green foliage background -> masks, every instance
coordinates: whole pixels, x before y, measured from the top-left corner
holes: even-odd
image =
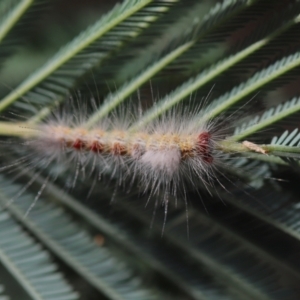
[[[3,146],[1,151],[0,218],[0,299],[129,299],[299,299],[300,264],[299,195],[299,122],[300,0],[205,0],[128,0],[115,7],[113,1],[79,1],[1,0],[0,5],[0,108],[3,120],[0,124]],[[4,167],[24,155],[19,149],[20,139],[9,145],[16,119],[32,126],[40,122],[70,97],[85,107],[92,94],[99,109],[90,113],[87,123],[91,126],[124,103],[134,106],[140,101],[146,111],[136,128],[158,117],[157,111],[166,111],[177,104],[209,102],[209,118],[224,116],[232,127],[229,138],[221,143],[220,150],[228,153],[226,179],[220,174],[219,182],[209,193],[200,187],[200,192],[188,191],[188,224],[184,200],[170,206],[163,236],[164,207],[158,207],[152,227],[154,200],[145,207],[147,196],[139,196],[134,189],[131,193],[115,192],[113,183],[80,178],[74,189],[70,189],[75,171],[63,173],[54,184],[47,174],[54,176],[62,171],[57,165],[40,173],[21,163],[12,166],[13,172]],[[257,153],[241,144],[245,139],[258,144],[269,154]],[[158,109],[150,109],[154,97]],[[92,194],[88,196],[90,187],[95,184]]]

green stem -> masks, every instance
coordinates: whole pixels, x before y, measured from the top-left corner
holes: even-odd
[[[26,123],[20,123],[22,122],[17,123],[5,122],[0,122],[0,135],[3,136],[14,136],[22,138],[27,138],[37,136],[38,132],[37,128],[33,126]]]
[[[286,164],[279,156],[288,157],[292,157],[299,158],[300,154],[300,147],[283,146],[279,145],[263,144],[259,145],[253,144],[266,153],[262,153],[249,148],[243,143],[236,142],[231,138],[219,142],[216,148],[221,151],[225,153],[236,153],[247,154],[247,156],[254,159],[258,159],[263,161],[275,163],[280,164]]]
[[[8,15],[8,16],[5,21],[1,23],[0,30],[0,43],[4,38],[17,22],[23,15],[25,12],[30,6],[34,1],[35,0],[22,0]]]

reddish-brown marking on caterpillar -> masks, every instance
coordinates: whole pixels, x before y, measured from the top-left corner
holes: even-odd
[[[119,155],[123,156],[127,154],[128,153],[126,148],[125,145],[122,144],[118,142],[115,142],[112,146],[111,152],[115,155]]]
[[[89,149],[93,152],[96,153],[102,153],[104,150],[104,145],[97,141],[93,141]]]
[[[213,161],[213,157],[211,153],[211,141],[210,143],[211,136],[209,132],[202,132],[202,133],[198,135],[198,139],[197,150],[199,154],[200,154],[204,161],[208,163],[212,163]]]
[[[77,150],[83,150],[85,148],[85,144],[82,140],[78,139],[76,139],[73,144],[72,147]]]

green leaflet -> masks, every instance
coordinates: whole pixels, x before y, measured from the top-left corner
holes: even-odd
[[[0,43],[19,20],[30,6],[35,2],[33,1],[39,1],[37,0],[19,0],[21,1],[17,1],[15,5],[7,12],[3,15],[0,14]]]

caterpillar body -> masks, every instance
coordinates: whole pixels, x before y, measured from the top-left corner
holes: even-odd
[[[210,120],[206,109],[197,108],[191,111],[186,107],[172,109],[143,126],[135,126],[144,115],[139,115],[131,107],[124,108],[118,112],[113,113],[92,126],[87,126],[89,119],[83,108],[80,112],[86,114],[78,116],[79,108],[72,105],[60,111],[39,124],[35,125],[28,123],[24,125],[17,125],[16,134],[24,140],[21,146],[25,147],[24,157],[4,168],[5,169],[21,164],[29,165],[33,169],[48,168],[51,163],[56,163],[65,169],[74,171],[73,187],[79,175],[97,173],[96,179],[102,178],[104,174],[115,180],[117,186],[121,186],[129,190],[137,186],[139,191],[149,193],[149,199],[155,195],[156,202],[162,200],[166,215],[168,204],[171,198],[177,199],[179,195],[187,203],[186,194],[188,189],[198,189],[200,184],[209,190],[223,173],[219,170],[227,164],[223,158],[228,156],[219,148],[219,142],[225,139],[227,130],[224,122],[219,119]],[[92,172],[85,172],[88,168]]]
[[[186,184],[200,180],[205,181],[207,177],[211,177],[219,158],[215,146],[219,138],[213,122],[201,123],[201,117],[200,112],[185,114],[179,109],[166,114],[157,120],[136,130],[131,130],[131,125],[135,122],[119,122],[125,117],[114,113],[112,118],[104,120],[91,128],[86,128],[84,118],[79,118],[81,122],[76,122],[72,114],[63,114],[63,116],[56,116],[56,121],[51,120],[28,130],[25,144],[38,154],[39,158],[62,161],[77,159],[81,165],[88,165],[88,161],[93,161],[97,168],[98,172],[103,173],[110,169],[112,174],[119,173],[123,180],[137,178],[143,190],[150,190],[152,194],[162,193],[175,195]]]

